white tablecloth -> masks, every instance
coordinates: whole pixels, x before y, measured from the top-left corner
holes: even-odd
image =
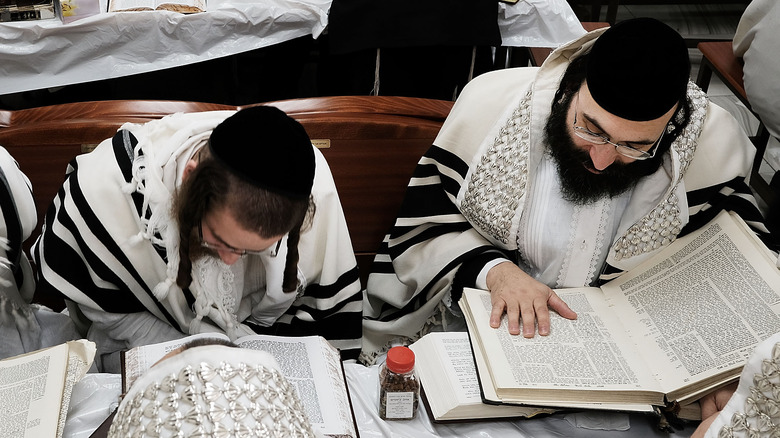
[[[505,437],[522,438],[680,438],[689,437],[695,428],[691,427],[669,434],[655,429],[655,419],[641,414],[608,413],[604,412],[558,414],[541,418],[511,421],[494,421],[448,424],[435,424],[430,421],[424,408],[420,407],[416,419],[409,421],[385,421],[378,417],[378,366],[368,367],[354,363],[345,363],[345,370],[355,415],[361,438],[501,438]],[[64,438],[87,438],[118,404],[121,379],[119,375],[105,374],[88,374],[74,388],[64,434]]]
[[[503,3],[499,2],[499,10],[498,23],[502,38],[502,45],[508,47],[555,47],[584,35],[585,31],[567,0],[520,0],[514,4]]]
[[[0,23],[0,94],[4,94],[126,76],[189,64],[253,50],[308,35],[318,37],[326,27],[331,0],[209,0],[208,12],[186,15],[165,11],[102,13],[64,25],[58,20],[46,20],[31,22]]]
[[[28,22],[0,23],[0,95],[125,76],[185,65],[262,48],[307,35],[317,38],[326,29],[331,0],[209,0],[207,12],[187,15],[164,11],[103,13],[65,24],[56,19]],[[499,4],[499,25],[505,46],[553,47],[579,36],[584,32],[566,0],[521,0],[515,5]],[[101,10],[106,10],[106,0],[102,0]]]

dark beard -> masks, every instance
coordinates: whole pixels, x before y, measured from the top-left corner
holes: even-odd
[[[593,163],[587,151],[578,148],[569,134],[568,110],[573,96],[569,93],[561,100],[553,104],[552,111],[545,126],[545,137],[549,153],[556,165],[561,184],[561,191],[564,199],[577,205],[589,204],[605,197],[615,197],[633,188],[640,179],[655,172],[661,164],[661,157],[657,155],[656,159],[638,160],[627,164],[616,161],[598,174],[591,173],[585,166],[593,167]]]

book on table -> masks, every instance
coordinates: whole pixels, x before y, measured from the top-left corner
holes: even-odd
[[[5,359],[0,361],[0,399],[4,408],[0,414],[0,437],[36,438],[41,437],[62,437],[73,387],[86,373],[92,364],[96,350],[94,342],[83,340],[77,340]]]
[[[137,11],[165,10],[187,14],[191,13],[204,12],[206,9],[206,0],[108,0],[108,12]]]
[[[484,357],[473,353],[468,332],[431,332],[409,346],[416,354],[416,367],[422,387],[421,396],[429,417],[433,422],[442,423],[483,420],[513,419],[528,418],[568,410],[596,409],[620,411],[640,411],[650,413],[655,411],[653,406],[646,404],[638,404],[558,403],[554,406],[536,406],[523,403],[505,403],[499,400],[491,385],[481,386],[476,367],[485,368]],[[686,415],[678,417],[699,420],[700,416],[690,415],[686,409]],[[480,360],[479,366],[474,362]]]
[[[542,414],[554,413],[556,409],[529,406],[484,404],[479,382],[477,378],[474,356],[471,347],[467,332],[431,332],[409,346],[415,354],[415,365],[422,387],[422,400],[431,420],[438,423],[444,423],[454,421],[514,418],[528,418]]]
[[[315,430],[320,430],[325,436],[357,438],[358,433],[344,371],[339,351],[321,336],[288,337],[268,335],[248,335],[233,341],[238,347],[266,351],[274,357],[279,365],[281,372],[296,389],[310,422]],[[219,333],[204,333],[166,342],[135,347],[122,352],[122,383],[123,393],[139,377],[155,363],[168,353],[195,339],[204,338],[215,338],[229,340],[226,335]]]
[[[675,241],[656,256],[598,288],[559,289],[555,291],[578,315],[577,320],[567,320],[552,312],[550,335],[527,338],[508,334],[506,314],[499,329],[489,327],[491,304],[489,292],[467,288],[459,302],[464,313],[477,362],[477,370],[481,383],[494,398],[485,397],[487,402],[524,404],[550,407],[573,406],[604,408],[621,405],[623,410],[645,410],[647,406],[688,405],[709,392],[739,378],[742,368],[757,344],[780,330],[780,270],[773,255],[738,216],[724,212],[700,229]]]

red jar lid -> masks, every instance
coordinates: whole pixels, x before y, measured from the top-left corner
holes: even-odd
[[[388,369],[393,372],[398,373],[406,373],[410,371],[414,368],[415,359],[414,352],[406,346],[397,346],[390,349],[387,354],[386,363]]]

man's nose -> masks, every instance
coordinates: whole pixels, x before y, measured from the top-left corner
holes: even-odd
[[[594,168],[599,171],[603,171],[605,169],[615,161],[618,155],[615,147],[607,143],[608,144],[601,145],[591,144],[589,152]]]
[[[220,250],[219,249],[218,254],[220,258],[225,264],[230,265],[234,264],[241,257],[240,255],[230,251]]]

